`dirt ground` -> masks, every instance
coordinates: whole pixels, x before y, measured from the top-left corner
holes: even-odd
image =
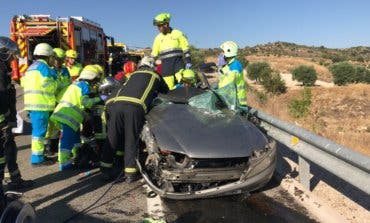
[[[356,84],[345,86],[336,86],[331,82],[317,81],[315,86],[311,88],[312,94],[312,103],[310,107],[310,111],[308,116],[304,118],[298,119],[293,118],[289,113],[288,108],[288,104],[292,99],[301,97],[301,92],[303,88],[298,82],[292,81],[290,73],[282,73],[281,75],[285,82],[288,88],[287,93],[277,96],[269,96],[267,103],[262,103],[251,91],[248,96],[248,102],[251,106],[278,117],[284,120],[300,126],[332,140],[340,144],[342,144],[366,155],[370,156],[370,149],[368,145],[370,144],[370,85],[362,84]],[[248,84],[255,89],[262,90],[261,86],[257,85],[252,81],[247,79]]]

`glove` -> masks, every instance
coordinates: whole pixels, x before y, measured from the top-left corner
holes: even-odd
[[[105,102],[108,98],[108,96],[106,95],[101,95],[99,96],[101,100]]]
[[[226,61],[223,54],[220,54],[218,57],[218,65],[221,67],[225,65],[226,65]]]
[[[192,65],[191,63],[186,63],[186,64],[185,68],[188,69],[189,69],[193,66]]]

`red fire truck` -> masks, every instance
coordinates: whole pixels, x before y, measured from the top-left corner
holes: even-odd
[[[47,43],[54,47],[58,47],[65,50],[72,49],[77,50],[80,63],[84,65],[96,63],[106,66],[108,58],[107,37],[99,24],[82,17],[71,16],[66,18],[61,18],[53,19],[48,15],[23,15],[19,16],[14,16],[11,22],[10,38],[16,42],[19,47],[22,56],[17,60],[13,61],[12,66],[13,70],[12,79],[18,81],[21,76],[23,75],[33,59],[32,54],[35,47],[38,43]]]

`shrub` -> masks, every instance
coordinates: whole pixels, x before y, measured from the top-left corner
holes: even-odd
[[[259,83],[261,83],[261,80],[270,76],[271,76],[272,69],[270,67],[268,63],[264,62],[255,62],[257,63],[252,63],[247,66],[247,70],[248,76],[250,79],[254,80]]]
[[[294,118],[298,118],[305,117],[308,115],[310,106],[311,104],[311,100],[312,96],[311,91],[309,88],[304,88],[302,92],[302,98],[300,99],[294,99],[289,102],[288,106],[289,112]]]
[[[205,53],[204,53],[200,50],[194,47],[195,46],[190,46],[189,49],[191,54],[193,67],[191,68],[195,69],[193,68],[197,68],[200,66],[198,65],[204,64],[205,58]]]
[[[295,68],[292,73],[293,75],[293,80],[296,80],[302,82],[303,85],[306,86],[313,86],[315,83],[317,79],[317,75],[315,70],[313,66],[310,66],[302,65]]]
[[[355,67],[355,74],[353,78],[353,82],[357,83],[362,82],[362,83],[366,83],[370,84],[370,70],[367,69],[363,66],[358,66],[360,65],[356,66]]]
[[[355,67],[347,62],[339,62],[341,63],[336,63],[330,66],[329,69],[333,75],[334,83],[334,84],[339,85],[345,85],[348,83],[349,83],[353,82],[355,74]]]
[[[278,73],[274,73],[270,75],[265,77],[261,80],[261,82],[266,91],[271,93],[274,94],[278,94],[285,93],[287,88],[284,81],[283,81]]]

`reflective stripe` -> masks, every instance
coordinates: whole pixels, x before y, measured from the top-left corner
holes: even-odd
[[[62,100],[59,104],[67,106],[72,109],[78,113],[82,116],[84,116],[84,114],[82,110],[73,104],[69,102],[63,100],[63,102]]]
[[[113,98],[109,100],[108,100],[106,104],[111,103],[109,102],[123,101],[132,102],[138,104],[140,104],[143,108],[145,111],[146,113],[147,109],[147,108],[144,102],[139,99],[132,97],[123,96],[120,96]]]
[[[130,168],[126,167],[125,170],[126,173],[136,173],[138,170],[135,168]]]
[[[140,100],[143,101],[146,99],[149,93],[153,86],[153,84],[155,80],[155,76],[153,74],[152,76],[147,87],[144,92]],[[145,111],[147,110],[145,109],[144,109]]]
[[[78,129],[80,125],[81,124],[77,122],[77,121],[70,117],[64,114],[59,113],[55,113],[52,115],[63,119],[71,123],[75,128],[72,129]]]
[[[107,163],[100,161],[100,166],[103,167],[108,168],[112,168],[113,164],[111,163]]]
[[[35,94],[47,96],[55,96],[55,94],[53,93],[51,93],[39,90],[26,90],[28,91],[24,91],[25,96],[27,94]]]
[[[42,104],[24,104],[25,108],[25,110],[30,110],[45,109],[53,110],[55,106]]]
[[[183,52],[181,48],[171,48],[164,50],[160,51],[159,55],[161,56],[161,55],[174,51],[178,51],[182,53]]]
[[[0,116],[0,123],[4,121],[5,120],[5,116],[6,115],[2,114]]]
[[[0,158],[0,164],[5,164],[5,156],[1,157]]]
[[[175,53],[168,54],[161,56],[160,55],[160,59],[165,59],[178,56],[182,56],[184,54],[181,52],[173,52]]]
[[[116,155],[119,156],[124,156],[124,152],[122,151],[116,151]]]

